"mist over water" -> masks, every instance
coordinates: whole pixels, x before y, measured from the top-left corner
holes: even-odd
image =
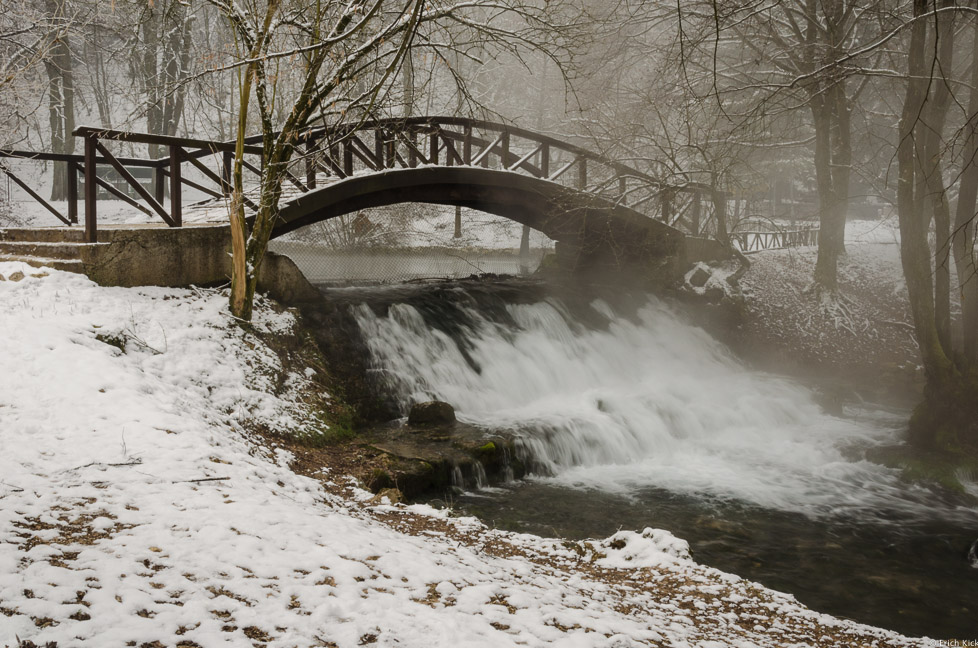
[[[820,516],[899,520],[936,518],[975,521],[975,512],[925,488],[901,482],[896,471],[861,459],[867,447],[898,442],[907,412],[888,412],[878,407],[847,407],[842,417],[825,414],[811,389],[788,379],[748,369],[722,345],[654,297],[644,297],[637,307],[615,308],[601,300],[572,308],[552,297],[531,303],[486,304],[459,288],[430,298],[390,304],[382,314],[363,304],[352,307],[371,354],[371,362],[405,412],[412,402],[436,399],[454,404],[459,419],[488,429],[516,431],[537,475],[555,484],[631,496],[652,488],[709,499],[730,500],[765,508]]]

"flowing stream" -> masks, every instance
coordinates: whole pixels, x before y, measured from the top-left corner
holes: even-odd
[[[502,527],[577,538],[605,536],[620,528],[663,527],[688,540],[697,560],[792,593],[813,608],[912,634],[961,639],[978,639],[978,569],[968,564],[968,548],[978,536],[978,511],[973,498],[909,483],[896,471],[864,459],[869,448],[898,443],[909,412],[850,400],[838,417],[825,413],[816,392],[798,381],[749,369],[727,349],[664,302],[648,295],[593,299],[573,293],[558,299],[528,281],[490,286],[476,281],[330,293],[348,302],[369,351],[369,367],[402,413],[415,401],[438,399],[454,404],[460,420],[494,431],[514,432],[534,473],[529,480],[464,496],[454,504]]]

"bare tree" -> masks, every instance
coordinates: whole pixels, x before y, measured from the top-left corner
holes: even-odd
[[[978,449],[978,366],[974,355],[978,342],[974,316],[975,280],[974,235],[976,170],[974,128],[978,113],[978,92],[971,86],[964,129],[965,147],[958,172],[951,175],[960,183],[954,233],[950,232],[950,191],[945,179],[946,120],[951,102],[962,106],[966,103],[953,97],[957,83],[952,71],[956,37],[955,22],[960,8],[948,0],[914,0],[908,22],[910,35],[907,47],[907,84],[899,126],[897,195],[901,237],[901,254],[915,328],[926,378],[924,398],[911,419],[911,439],[919,446],[947,450]],[[965,314],[959,343],[951,333],[950,279],[950,249],[954,250],[959,288]],[[971,47],[972,82],[978,78],[973,71],[978,65],[978,44]],[[934,247],[928,242],[933,223]],[[978,36],[978,25],[972,29],[974,39]]]
[[[424,0],[357,0],[347,3],[322,2],[301,6],[276,0],[245,6],[235,0],[210,0],[227,18],[240,44],[240,100],[230,219],[233,257],[230,304],[233,315],[249,320],[257,278],[277,216],[287,168],[304,130],[318,118],[327,123],[353,115],[361,120],[374,113],[396,79],[396,75],[412,45],[422,45],[438,55],[453,48],[449,27],[460,25],[481,34],[483,38],[516,55],[525,48],[546,47],[557,38],[546,36],[554,6],[535,7],[517,0],[469,1],[430,4]],[[252,101],[262,136],[264,164],[258,209],[250,229],[246,220],[242,174],[245,136],[249,129]],[[414,40],[422,28],[442,37]],[[293,75],[294,91],[282,92],[288,74]],[[288,71],[274,67],[286,58],[295,61]]]

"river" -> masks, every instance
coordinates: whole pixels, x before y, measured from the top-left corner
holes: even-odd
[[[789,593],[814,609],[911,634],[960,639],[978,638],[978,570],[969,564],[966,553],[978,535],[976,498],[904,481],[899,472],[865,459],[872,448],[901,442],[908,410],[849,399],[839,416],[821,408],[817,393],[799,380],[753,370],[671,305],[648,294],[589,295],[575,288],[554,292],[533,281],[502,280],[491,283],[477,281],[326,291],[329,298],[349,309],[359,326],[377,384],[404,414],[412,402],[436,399],[454,404],[460,420],[489,430],[515,433],[534,472],[529,479],[453,498],[452,505],[503,528],[573,538],[604,537],[620,529],[664,528],[689,541],[696,560]]]

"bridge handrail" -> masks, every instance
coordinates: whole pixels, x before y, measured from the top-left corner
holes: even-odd
[[[298,137],[297,142],[304,143],[310,140],[317,140],[330,133],[341,133],[343,138],[357,131],[397,126],[422,126],[437,127],[443,125],[490,129],[531,140],[561,149],[578,156],[599,162],[614,169],[621,175],[639,178],[673,191],[693,191],[710,194],[723,193],[704,183],[690,182],[679,184],[667,183],[651,175],[574,144],[524,128],[490,120],[447,115],[445,116],[420,116],[383,118],[356,122],[342,123],[326,127],[319,127],[308,130]],[[245,143],[262,142],[263,135],[253,135],[244,139]]]
[[[418,163],[442,165],[441,154],[444,150],[445,165],[489,166],[491,156],[505,171],[520,172],[553,182],[567,183],[566,170],[576,166],[576,188],[636,209],[640,206],[659,205],[661,220],[672,226],[684,220],[695,235],[700,232],[700,197],[722,198],[726,194],[702,183],[669,184],[652,175],[560,139],[501,122],[458,116],[418,116],[364,120],[308,129],[297,137],[296,146],[305,145],[306,181],[286,171],[287,180],[304,192],[316,187],[316,171],[342,179],[353,173],[357,164],[378,171],[399,166],[415,167]],[[158,215],[170,226],[182,225],[181,189],[185,184],[215,198],[228,195],[231,185],[230,168],[236,142],[143,133],[80,125],[71,134],[84,140],[84,154],[62,154],[0,149],[0,157],[62,162],[69,164],[67,219],[16,176],[8,166],[0,164],[0,172],[5,173],[50,212],[67,224],[78,223],[78,174],[85,177],[85,239],[92,242],[97,239],[96,190],[98,186],[150,216]],[[101,143],[101,139],[162,146],[170,155],[157,158],[117,157]],[[98,164],[110,164],[131,189],[121,190],[94,172]],[[153,185],[148,189],[133,177],[126,167],[154,168]],[[205,186],[182,176],[181,163],[192,163],[213,186]],[[261,156],[264,150],[262,135],[245,137],[244,153]],[[224,165],[217,172],[205,165],[201,158],[221,153]],[[677,210],[674,202],[679,192],[691,197]],[[167,178],[170,192],[170,209],[163,208]],[[246,170],[261,175],[263,170],[245,161]],[[374,131],[374,144],[356,135]],[[246,197],[245,202],[253,210],[258,208]]]

